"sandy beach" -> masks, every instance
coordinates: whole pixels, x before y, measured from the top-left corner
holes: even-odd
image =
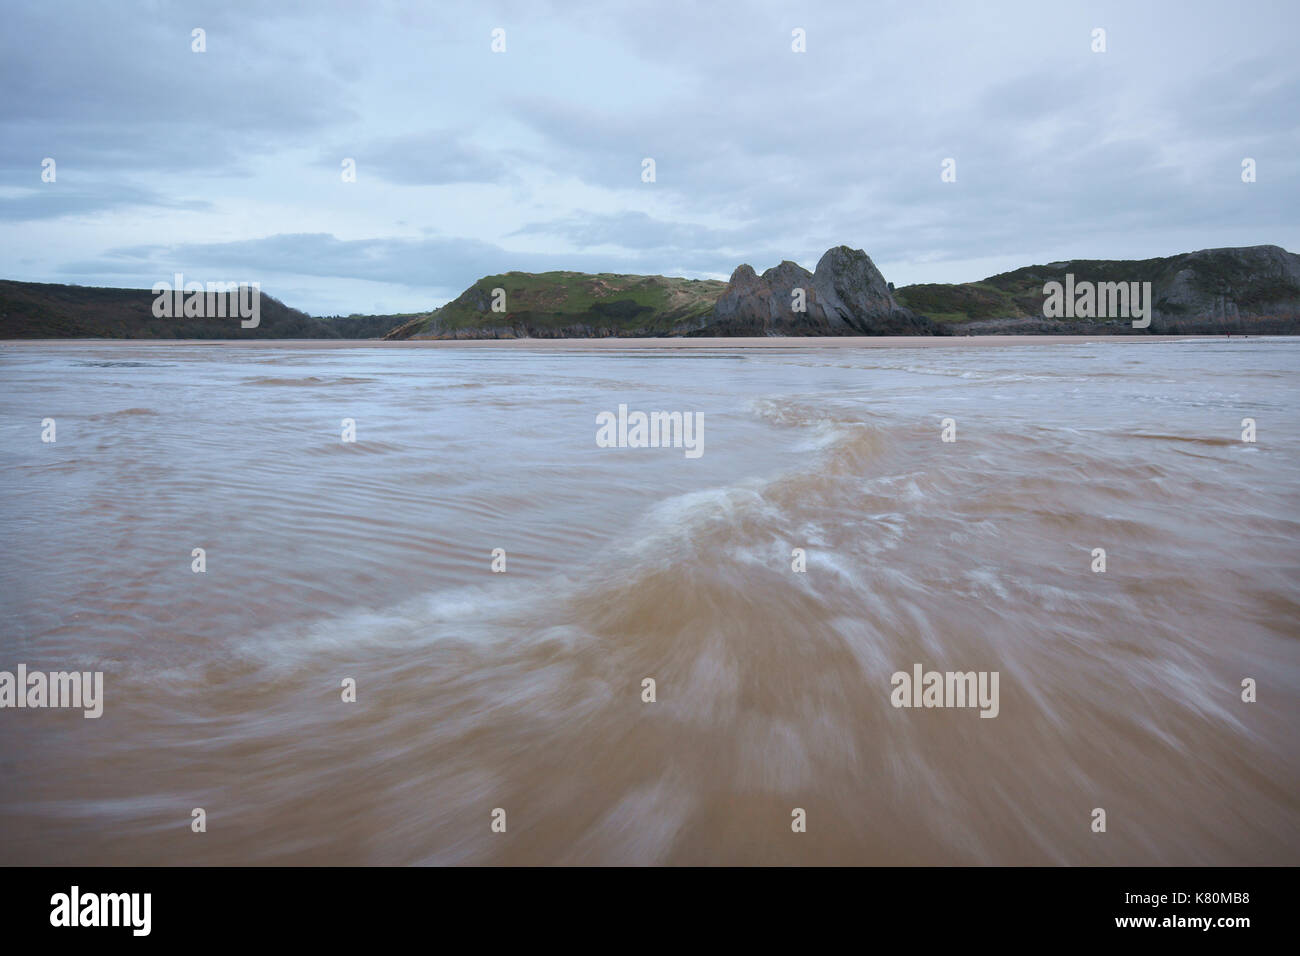
[[[1289,865],[1297,859],[1300,675],[1296,621],[1300,338],[988,337],[382,341],[25,341],[0,350],[0,452],[7,493],[0,511],[0,672],[102,674],[90,720],[66,707],[0,712],[0,864],[1041,865]],[[987,675],[989,700],[898,706],[893,681],[921,672]],[[629,411],[689,415],[691,442],[611,445],[600,419]],[[1242,679],[1259,679],[1262,704],[1242,701]],[[1110,813],[1110,836],[1090,829],[1093,807]],[[189,829],[194,807],[210,814],[206,838]],[[489,829],[495,807],[509,814],[506,834]],[[791,831],[792,808],[807,811],[807,832]]]

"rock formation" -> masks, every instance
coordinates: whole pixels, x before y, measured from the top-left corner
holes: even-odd
[[[749,264],[738,266],[715,307],[710,321],[696,335],[829,335],[934,334],[942,331],[935,323],[899,305],[882,275],[865,252],[838,245],[824,253],[813,273],[788,260],[758,275]]]

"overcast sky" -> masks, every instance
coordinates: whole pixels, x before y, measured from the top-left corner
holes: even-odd
[[[5,2],[0,37],[0,278],[146,288],[178,271],[197,281],[260,281],[264,291],[313,314],[421,311],[447,301],[485,273],[566,269],[726,278],[741,261],[762,270],[788,258],[811,268],[830,245],[863,247],[894,283],[973,280],[1023,265],[1070,258],[1145,258],[1209,247],[1272,243],[1300,251],[1300,2],[946,2],[874,0],[730,4],[697,1],[625,3],[275,2]],[[1257,182],[1242,182],[1242,160],[1256,160]],[[194,28],[205,30],[206,53],[192,52]],[[55,159],[55,182],[41,181],[44,158]],[[644,158],[655,159],[655,182],[641,181]],[[792,51],[794,29],[806,31],[806,53]],[[342,181],[344,159],[356,160],[356,182]],[[1093,52],[1093,29],[1105,29],[1105,53]],[[956,182],[940,179],[946,158],[955,159]],[[505,52],[493,53],[493,29],[504,29]]]

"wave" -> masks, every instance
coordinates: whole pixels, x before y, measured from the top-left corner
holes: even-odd
[[[336,385],[355,385],[368,383],[376,381],[371,378],[345,376],[332,378],[324,378],[316,376],[307,376],[299,378],[271,377],[257,377],[245,379],[239,384],[258,386],[309,386],[314,387]]]
[[[140,407],[135,407],[115,411],[98,413],[86,416],[87,420],[94,421],[115,420],[113,419],[146,416],[155,416],[160,413],[152,409]]]

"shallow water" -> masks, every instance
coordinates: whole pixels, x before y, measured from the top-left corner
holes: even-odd
[[[1295,864],[1300,862],[1300,420],[1300,340],[1253,340],[935,348],[615,351],[67,343],[0,347],[0,669],[104,671],[104,716],[54,709],[0,709],[0,863],[512,863]],[[891,707],[891,674],[925,669],[999,672],[999,712]],[[703,413],[703,450],[596,447],[596,414],[619,408]],[[1241,701],[1243,678],[1258,680],[1258,703]],[[206,809],[207,833],[190,832],[194,807]],[[1257,420],[1258,442],[1241,441],[1244,417]],[[191,571],[192,548],[206,549],[206,572]],[[807,573],[792,571],[792,549],[806,549]],[[807,832],[791,832],[794,807],[806,810]],[[492,573],[492,549],[505,549],[507,572]],[[1092,832],[1093,808],[1106,809],[1107,832]],[[40,441],[44,418],[56,420],[57,442]],[[940,441],[943,418],[956,421],[956,442]],[[507,811],[506,833],[490,830],[495,808]],[[656,702],[642,702],[642,679],[656,680]],[[1106,549],[1106,572],[1092,572],[1094,547]],[[342,419],[355,420],[356,442],[341,441]],[[347,677],[357,680],[356,703],[340,699]]]

